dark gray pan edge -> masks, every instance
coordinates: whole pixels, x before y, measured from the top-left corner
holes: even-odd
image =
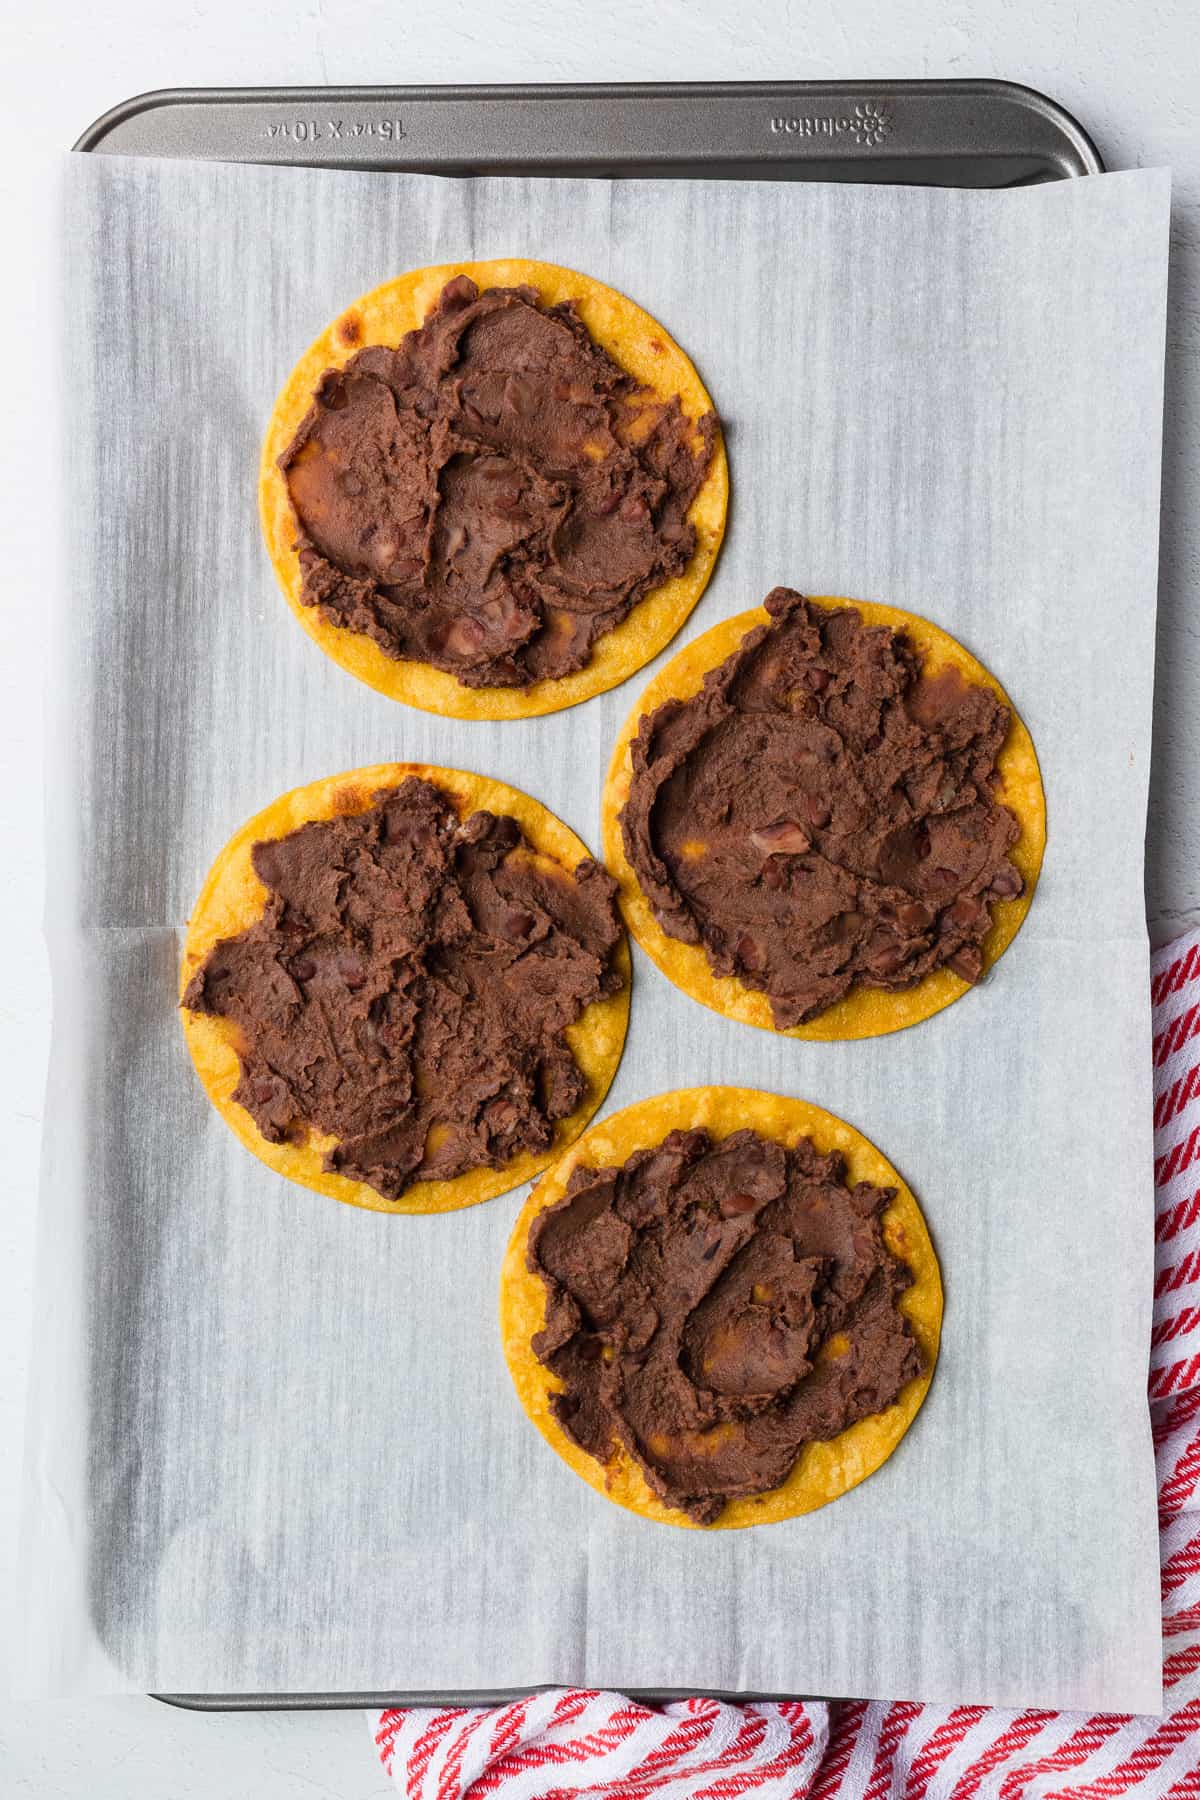
[[[893,182],[972,187],[1001,187],[1102,173],[1105,165],[1084,127],[1052,99],[1018,83],[983,80],[422,87],[167,89],[130,98],[95,120],[72,147],[78,151],[304,166],[459,173],[625,174]],[[497,1705],[522,1697],[529,1689],[446,1693],[424,1691],[151,1695],[167,1705],[200,1712],[317,1711],[413,1706]],[[327,120],[350,108],[366,129],[353,140],[272,135],[270,126]],[[876,146],[848,144],[849,122],[868,101],[883,114],[888,130]],[[647,1705],[690,1698],[685,1690],[622,1690]],[[738,1702],[807,1698],[721,1692],[709,1697]]]
[[[624,174],[861,181],[998,188],[1102,172],[1101,155],[1079,123],[1049,97],[1016,83],[983,80],[331,88],[171,89],[130,98],[101,117],[77,140],[76,150],[301,166],[457,173]]]
[[[543,1687],[489,1691],[463,1691],[451,1694],[407,1693],[342,1693],[187,1695],[155,1694],[148,1697],[185,1710],[226,1712],[366,1709],[420,1706],[450,1707],[490,1706],[506,1704],[547,1689]],[[706,1690],[700,1697],[739,1704],[819,1699],[815,1696],[777,1695]],[[647,1705],[661,1705],[696,1697],[695,1689],[652,1690],[620,1688],[631,1699]]]

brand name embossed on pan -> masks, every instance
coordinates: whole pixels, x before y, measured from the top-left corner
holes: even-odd
[[[777,114],[770,119],[771,134],[813,138],[822,136],[847,138],[856,145],[867,147],[880,143],[891,132],[892,118],[889,109],[881,103],[868,100],[855,105],[853,110],[842,114],[786,116]]]

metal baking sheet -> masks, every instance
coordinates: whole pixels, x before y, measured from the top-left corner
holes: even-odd
[[[129,99],[97,120],[76,142],[77,151],[328,167],[477,173],[531,170],[543,174],[695,176],[1002,187],[1101,173],[1101,156],[1081,126],[1055,102],[1029,89],[1001,81],[711,84],[534,87],[170,90]],[[411,1704],[493,1704],[513,1697],[510,1692],[435,1693],[411,1692],[158,1695],[172,1705],[207,1711],[351,1708]],[[673,1690],[637,1690],[637,1697],[652,1703],[679,1697]]]
[[[105,153],[356,169],[386,169],[449,174],[527,172],[543,175],[624,175],[838,181],[995,188],[1100,173],[1104,165],[1088,134],[1062,106],[1032,89],[1000,80],[904,81],[166,90],[129,99],[102,116],[78,140],[75,149]]]

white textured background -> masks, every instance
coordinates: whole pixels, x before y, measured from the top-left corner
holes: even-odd
[[[211,84],[942,76],[998,76],[1031,83],[1061,100],[1093,134],[1110,169],[1168,162],[1175,168],[1175,248],[1168,362],[1159,679],[1169,701],[1151,779],[1158,845],[1148,877],[1151,926],[1163,938],[1200,916],[1200,29],[1188,0],[1138,5],[1132,0],[971,0],[948,8],[929,0],[843,0],[839,8],[747,0],[727,9],[705,0],[607,0],[584,7],[575,0],[470,0],[417,10],[318,0],[206,0],[162,8],[141,0],[112,0],[104,7],[57,3],[10,10],[0,28],[6,269],[0,290],[5,426],[0,438],[4,528],[0,565],[0,736],[4,806],[0,811],[0,927],[10,948],[0,986],[0,1113],[8,1155],[5,1205],[0,1211],[0,1570],[13,1558],[15,1484],[29,1325],[29,1267],[48,1008],[41,917],[40,680],[50,518],[46,486],[54,455],[40,398],[51,391],[56,156],[93,117],[127,95],[159,86]],[[174,1714],[145,1700],[57,1708],[0,1706],[0,1792],[7,1796],[174,1800],[186,1796],[370,1796],[388,1792],[371,1761],[359,1716],[211,1719]]]

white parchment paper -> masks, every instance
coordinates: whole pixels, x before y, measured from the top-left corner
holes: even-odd
[[[1149,1021],[1141,862],[1151,707],[1168,178],[1148,171],[1002,194],[753,183],[470,181],[78,158],[66,170],[67,589],[60,595],[49,922],[56,985],[27,1491],[28,1684],[44,1690],[480,1689],[571,1682],[1156,1710],[1160,1698],[1155,1501],[1144,1386],[1152,1272]],[[173,1006],[182,925],[212,856],[243,818],[294,783],[395,756],[477,768],[528,788],[596,844],[600,786],[613,736],[648,676],[564,714],[498,725],[441,720],[384,701],[324,659],[286,612],[260,542],[254,493],[258,445],[277,388],[308,341],[356,294],[415,264],[519,252],[587,269],[647,306],[694,356],[727,425],[734,494],[726,550],[685,636],[759,600],[775,582],[887,601],[930,616],[959,636],[1005,683],[1035,736],[1049,800],[1049,856],[1027,925],[990,980],[941,1016],[883,1041],[802,1044],[723,1021],[679,994],[638,954],[630,1038],[609,1106],[676,1085],[729,1080],[810,1097],[862,1127],[912,1181],[937,1241],[948,1294],[942,1362],[925,1408],[895,1457],[869,1483],[816,1515],[757,1530],[712,1534],[655,1527],[603,1502],[551,1453],[518,1408],[497,1342],[496,1275],[521,1194],[443,1218],[387,1218],[347,1209],[276,1178],[240,1148],[201,1095]]]

